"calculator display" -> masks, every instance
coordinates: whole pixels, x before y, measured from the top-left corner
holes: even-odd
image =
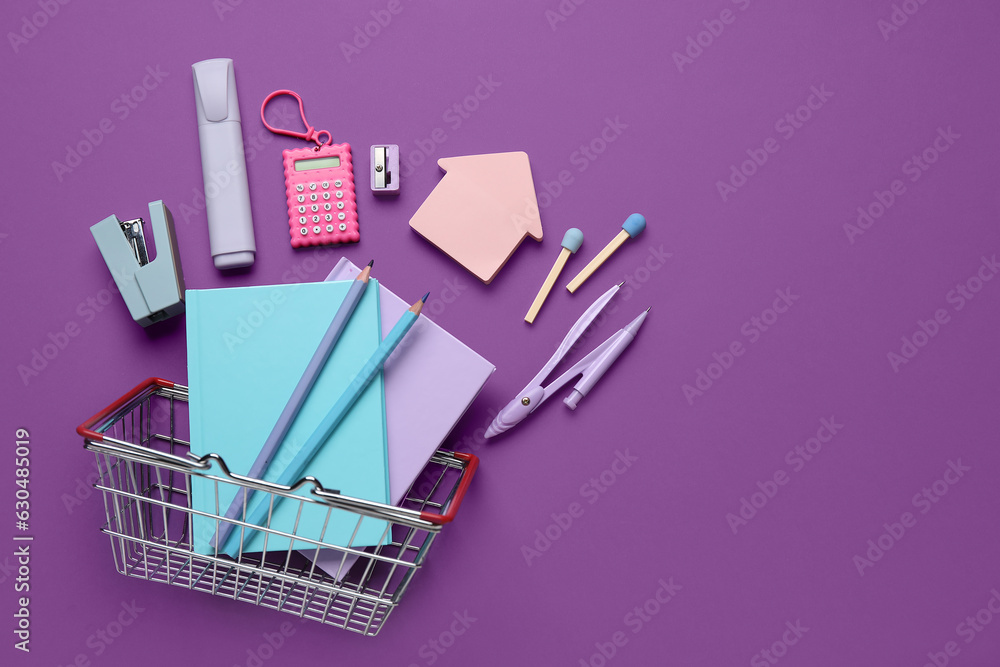
[[[294,167],[296,171],[326,168],[334,168],[340,166],[340,157],[323,157],[296,161]]]

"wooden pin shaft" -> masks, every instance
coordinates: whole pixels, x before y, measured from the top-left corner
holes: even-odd
[[[623,229],[619,233],[612,241],[608,243],[602,251],[574,278],[570,282],[567,286],[568,291],[572,293],[576,291],[625,241],[630,238],[629,233]]]
[[[572,253],[569,249],[564,247],[561,251],[535,298],[525,317],[525,321],[529,323],[533,322],[551,290],[554,284],[565,265],[569,257]]]

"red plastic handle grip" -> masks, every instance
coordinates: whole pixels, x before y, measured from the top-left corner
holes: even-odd
[[[463,473],[457,491],[445,514],[430,512],[421,512],[421,519],[438,525],[442,525],[453,521],[471,483],[479,464],[479,458],[471,453],[457,452],[453,456],[468,463]]]
[[[138,384],[131,390],[113,403],[82,423],[76,430],[79,435],[96,442],[103,442],[104,438],[103,434],[93,430],[94,427],[123,406],[153,387],[172,388],[175,383],[159,378],[151,377]]]

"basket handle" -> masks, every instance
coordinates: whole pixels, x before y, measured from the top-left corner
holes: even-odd
[[[437,525],[442,525],[453,521],[471,483],[479,464],[479,458],[473,454],[464,452],[455,452],[453,456],[467,463],[458,486],[456,493],[444,514],[423,511],[419,514],[421,519]]]
[[[93,430],[95,426],[104,421],[109,416],[144,393],[156,388],[173,388],[176,383],[156,377],[151,377],[146,379],[113,403],[88,419],[78,426],[76,430],[79,435],[87,439],[100,443],[104,441],[104,434]]]
[[[150,393],[157,388],[173,388],[176,383],[157,377],[150,377],[137,385],[123,396],[82,423],[76,430],[79,435],[96,443],[104,443],[104,434],[94,430],[95,427],[125,405],[146,393]],[[456,492],[445,513],[421,511],[420,518],[436,525],[442,525],[453,521],[464,499],[479,464],[479,458],[473,454],[464,452],[455,452],[452,456],[466,463]]]

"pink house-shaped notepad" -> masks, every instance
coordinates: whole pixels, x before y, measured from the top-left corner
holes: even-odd
[[[438,159],[438,165],[447,173],[411,218],[410,227],[454,259],[488,285],[527,235],[538,241],[542,239],[541,221],[527,154],[523,152],[501,153],[454,157]]]

